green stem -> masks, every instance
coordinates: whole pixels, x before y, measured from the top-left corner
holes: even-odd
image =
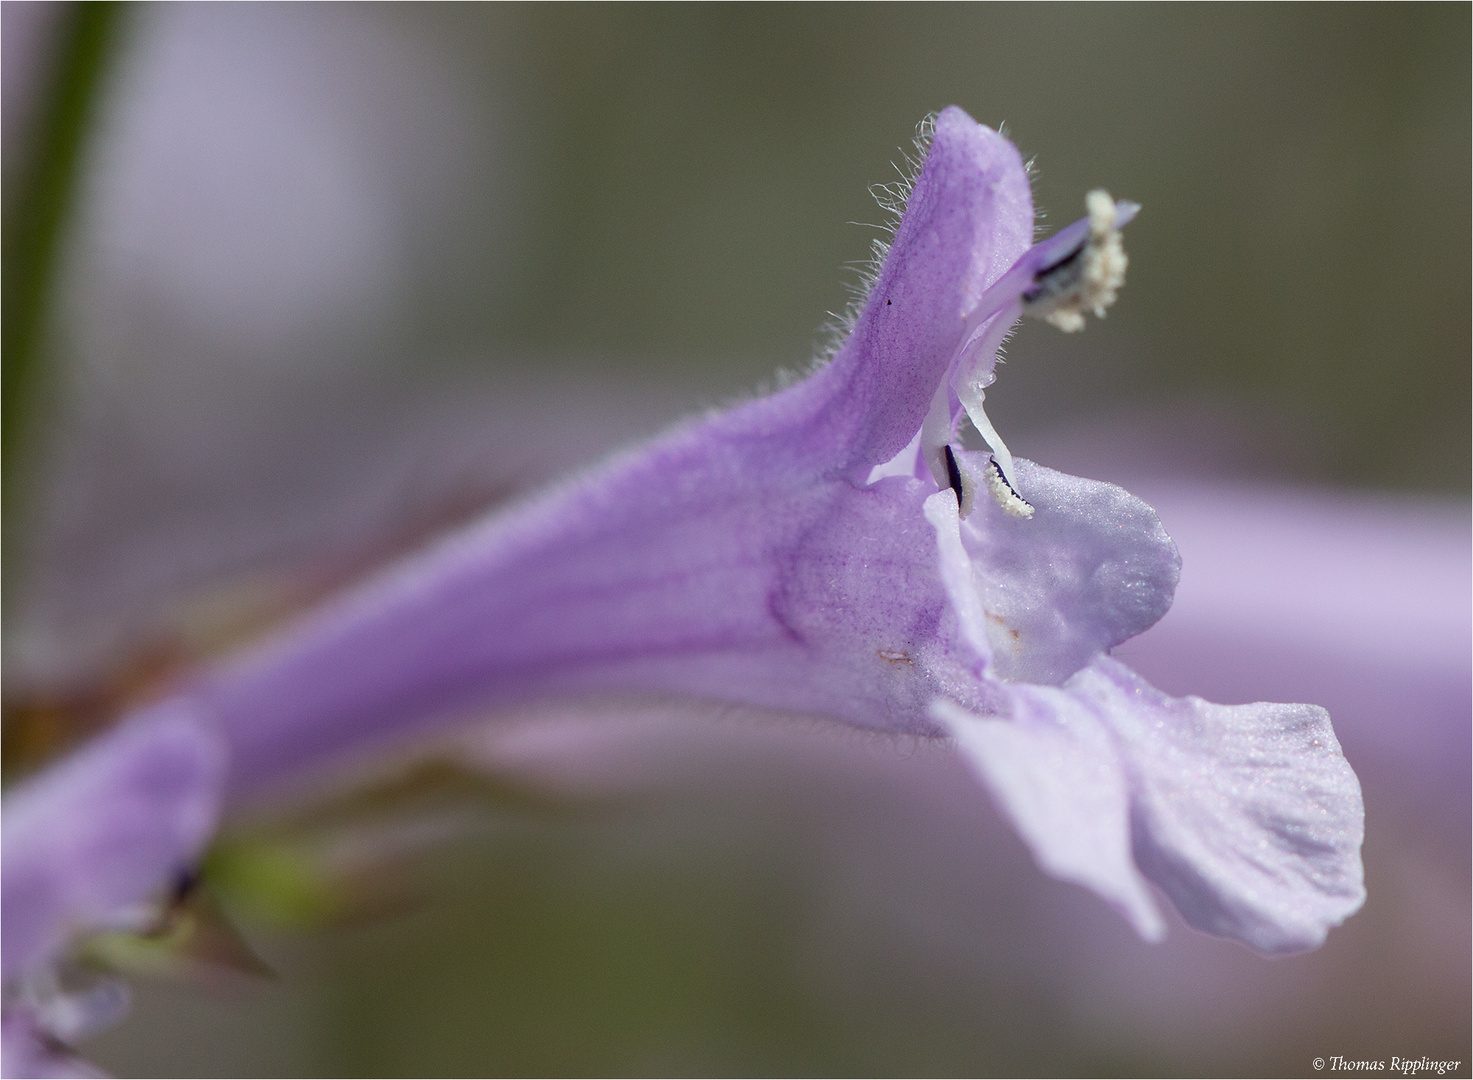
[[[61,17],[52,79],[43,96],[25,167],[12,198],[7,198],[0,240],[0,449],[0,468],[3,472],[6,554],[10,553],[23,449],[36,413],[36,399],[43,390],[43,357],[41,351],[62,235],[77,187],[79,162],[88,129],[93,118],[120,19],[122,5],[112,2],[83,2],[72,5]]]

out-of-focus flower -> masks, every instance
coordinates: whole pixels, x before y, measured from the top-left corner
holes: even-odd
[[[3,1020],[3,1047],[0,1051],[0,1069],[6,1077],[98,1077],[107,1075],[70,1052],[59,1036],[63,1031],[75,1038],[87,1035],[90,1025],[72,1029],[50,1017],[43,1018],[22,1007],[11,1007],[6,1010]]]
[[[55,964],[73,935],[112,930],[143,932],[160,919],[154,900],[161,884],[186,869],[215,829],[225,775],[226,751],[217,729],[186,711],[166,704],[124,723],[5,800],[3,835],[3,974],[6,992],[4,1026],[5,1075],[73,1075],[74,1064],[57,1048],[109,1025],[121,1015],[127,999],[120,983],[92,978],[75,990],[62,986]],[[56,1071],[39,1072],[47,1061]]]
[[[1105,654],[1164,615],[1178,579],[1178,553],[1150,508],[1121,489],[1013,460],[981,410],[1001,340],[1022,312],[1074,329],[1112,300],[1125,268],[1117,231],[1135,208],[1092,193],[1088,218],[1035,246],[1028,177],[1014,147],[954,107],[939,116],[894,238],[843,343],[828,362],[796,386],[684,427],[516,511],[475,526],[192,684],[13,796],[4,835],[7,977],[34,987],[75,934],[129,924],[139,904],[188,864],[206,840],[220,789],[227,804],[256,798],[289,779],[490,707],[550,694],[648,689],[826,716],[860,727],[924,735],[951,732],[1046,870],[1095,889],[1151,938],[1163,929],[1146,881],[1155,881],[1193,925],[1273,953],[1312,947],[1361,903],[1361,794],[1322,710],[1309,706],[1221,706],[1164,696]],[[47,825],[11,832],[42,817],[81,849],[100,841],[104,822],[125,824],[117,862],[68,860],[48,880],[25,855],[45,847]],[[994,453],[959,449],[961,419],[971,417]],[[194,756],[148,749],[150,738],[185,739]]]

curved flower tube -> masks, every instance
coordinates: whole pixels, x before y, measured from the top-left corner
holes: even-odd
[[[1166,612],[1178,577],[1179,555],[1151,509],[1119,488],[1057,473],[1009,455],[981,410],[1001,339],[1022,313],[1073,329],[1112,300],[1125,270],[1118,230],[1136,209],[1092,193],[1089,217],[1035,246],[1028,175],[1013,145],[953,106],[939,115],[893,240],[843,343],[825,365],[789,389],[687,425],[517,509],[472,526],[227,664],[201,674],[150,716],[184,717],[229,757],[220,796],[228,803],[256,798],[287,777],[490,707],[553,693],[648,689],[816,714],[869,729],[953,737],[1046,871],[1095,889],[1150,939],[1163,933],[1150,880],[1194,926],[1272,953],[1309,948],[1361,904],[1361,794],[1322,710],[1309,706],[1222,706],[1163,696],[1106,655]],[[62,934],[105,925],[200,849],[208,830],[157,823],[157,845],[136,847],[129,868],[67,864],[51,891],[12,901],[13,810],[7,808],[5,831],[6,945],[23,977],[61,956]],[[70,782],[66,820],[100,822],[138,792],[100,779],[83,792]],[[121,763],[145,716],[84,754]],[[993,455],[961,450],[956,431],[968,416],[993,446]],[[55,772],[15,795],[16,807],[55,797]],[[200,767],[198,792],[215,791],[215,773]]]

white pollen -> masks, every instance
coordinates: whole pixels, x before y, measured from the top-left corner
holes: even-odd
[[[1092,237],[1102,237],[1115,229],[1116,209],[1114,201],[1104,189],[1094,189],[1087,194],[1085,199]]]
[[[1036,510],[1030,503],[1020,497],[1004,476],[995,460],[988,465],[983,474],[990,494],[1003,511],[1010,516],[1024,519],[1031,518]]]
[[[1085,311],[1103,319],[1108,308],[1115,302],[1124,283],[1128,260],[1117,224],[1118,206],[1106,191],[1096,188],[1085,197],[1091,234],[1081,255],[1078,280],[1040,302],[1029,313],[1041,318],[1065,332],[1078,332],[1085,327]]]
[[[1056,308],[1044,316],[1044,320],[1067,333],[1081,332],[1086,326],[1085,318],[1071,300],[1070,306]]]

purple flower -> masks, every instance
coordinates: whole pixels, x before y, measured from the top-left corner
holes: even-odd
[[[1361,904],[1362,799],[1323,710],[1310,706],[1222,706],[1161,695],[1106,654],[1166,613],[1180,562],[1153,510],[1121,489],[1013,459],[982,411],[1000,342],[1022,313],[1074,330],[1112,303],[1126,266],[1118,232],[1136,209],[1092,192],[1088,217],[1035,246],[1028,174],[1010,142],[952,107],[938,116],[896,234],[842,343],[824,365],[790,388],[687,425],[528,504],[463,531],[225,666],[201,674],[175,696],[15,794],[6,812],[4,863],[6,978],[33,979],[62,955],[68,935],[123,924],[206,843],[218,791],[226,804],[257,798],[293,776],[498,706],[547,695],[636,690],[748,703],[890,732],[952,736],[1047,871],[1095,889],[1152,939],[1163,931],[1148,880],[1170,897],[1192,925],[1272,953],[1309,948]],[[52,835],[79,853],[107,843],[109,860],[41,858]],[[962,450],[957,433],[969,417],[993,453]]]
[[[226,751],[217,729],[176,704],[168,703],[130,719],[4,800],[1,959],[4,981],[4,1076],[85,1075],[63,1045],[111,1025],[126,1008],[126,989],[117,981],[88,979],[78,986],[63,986],[56,967],[72,937],[100,931],[144,931],[157,921],[156,897],[162,885],[186,872],[215,829],[226,772]]]

